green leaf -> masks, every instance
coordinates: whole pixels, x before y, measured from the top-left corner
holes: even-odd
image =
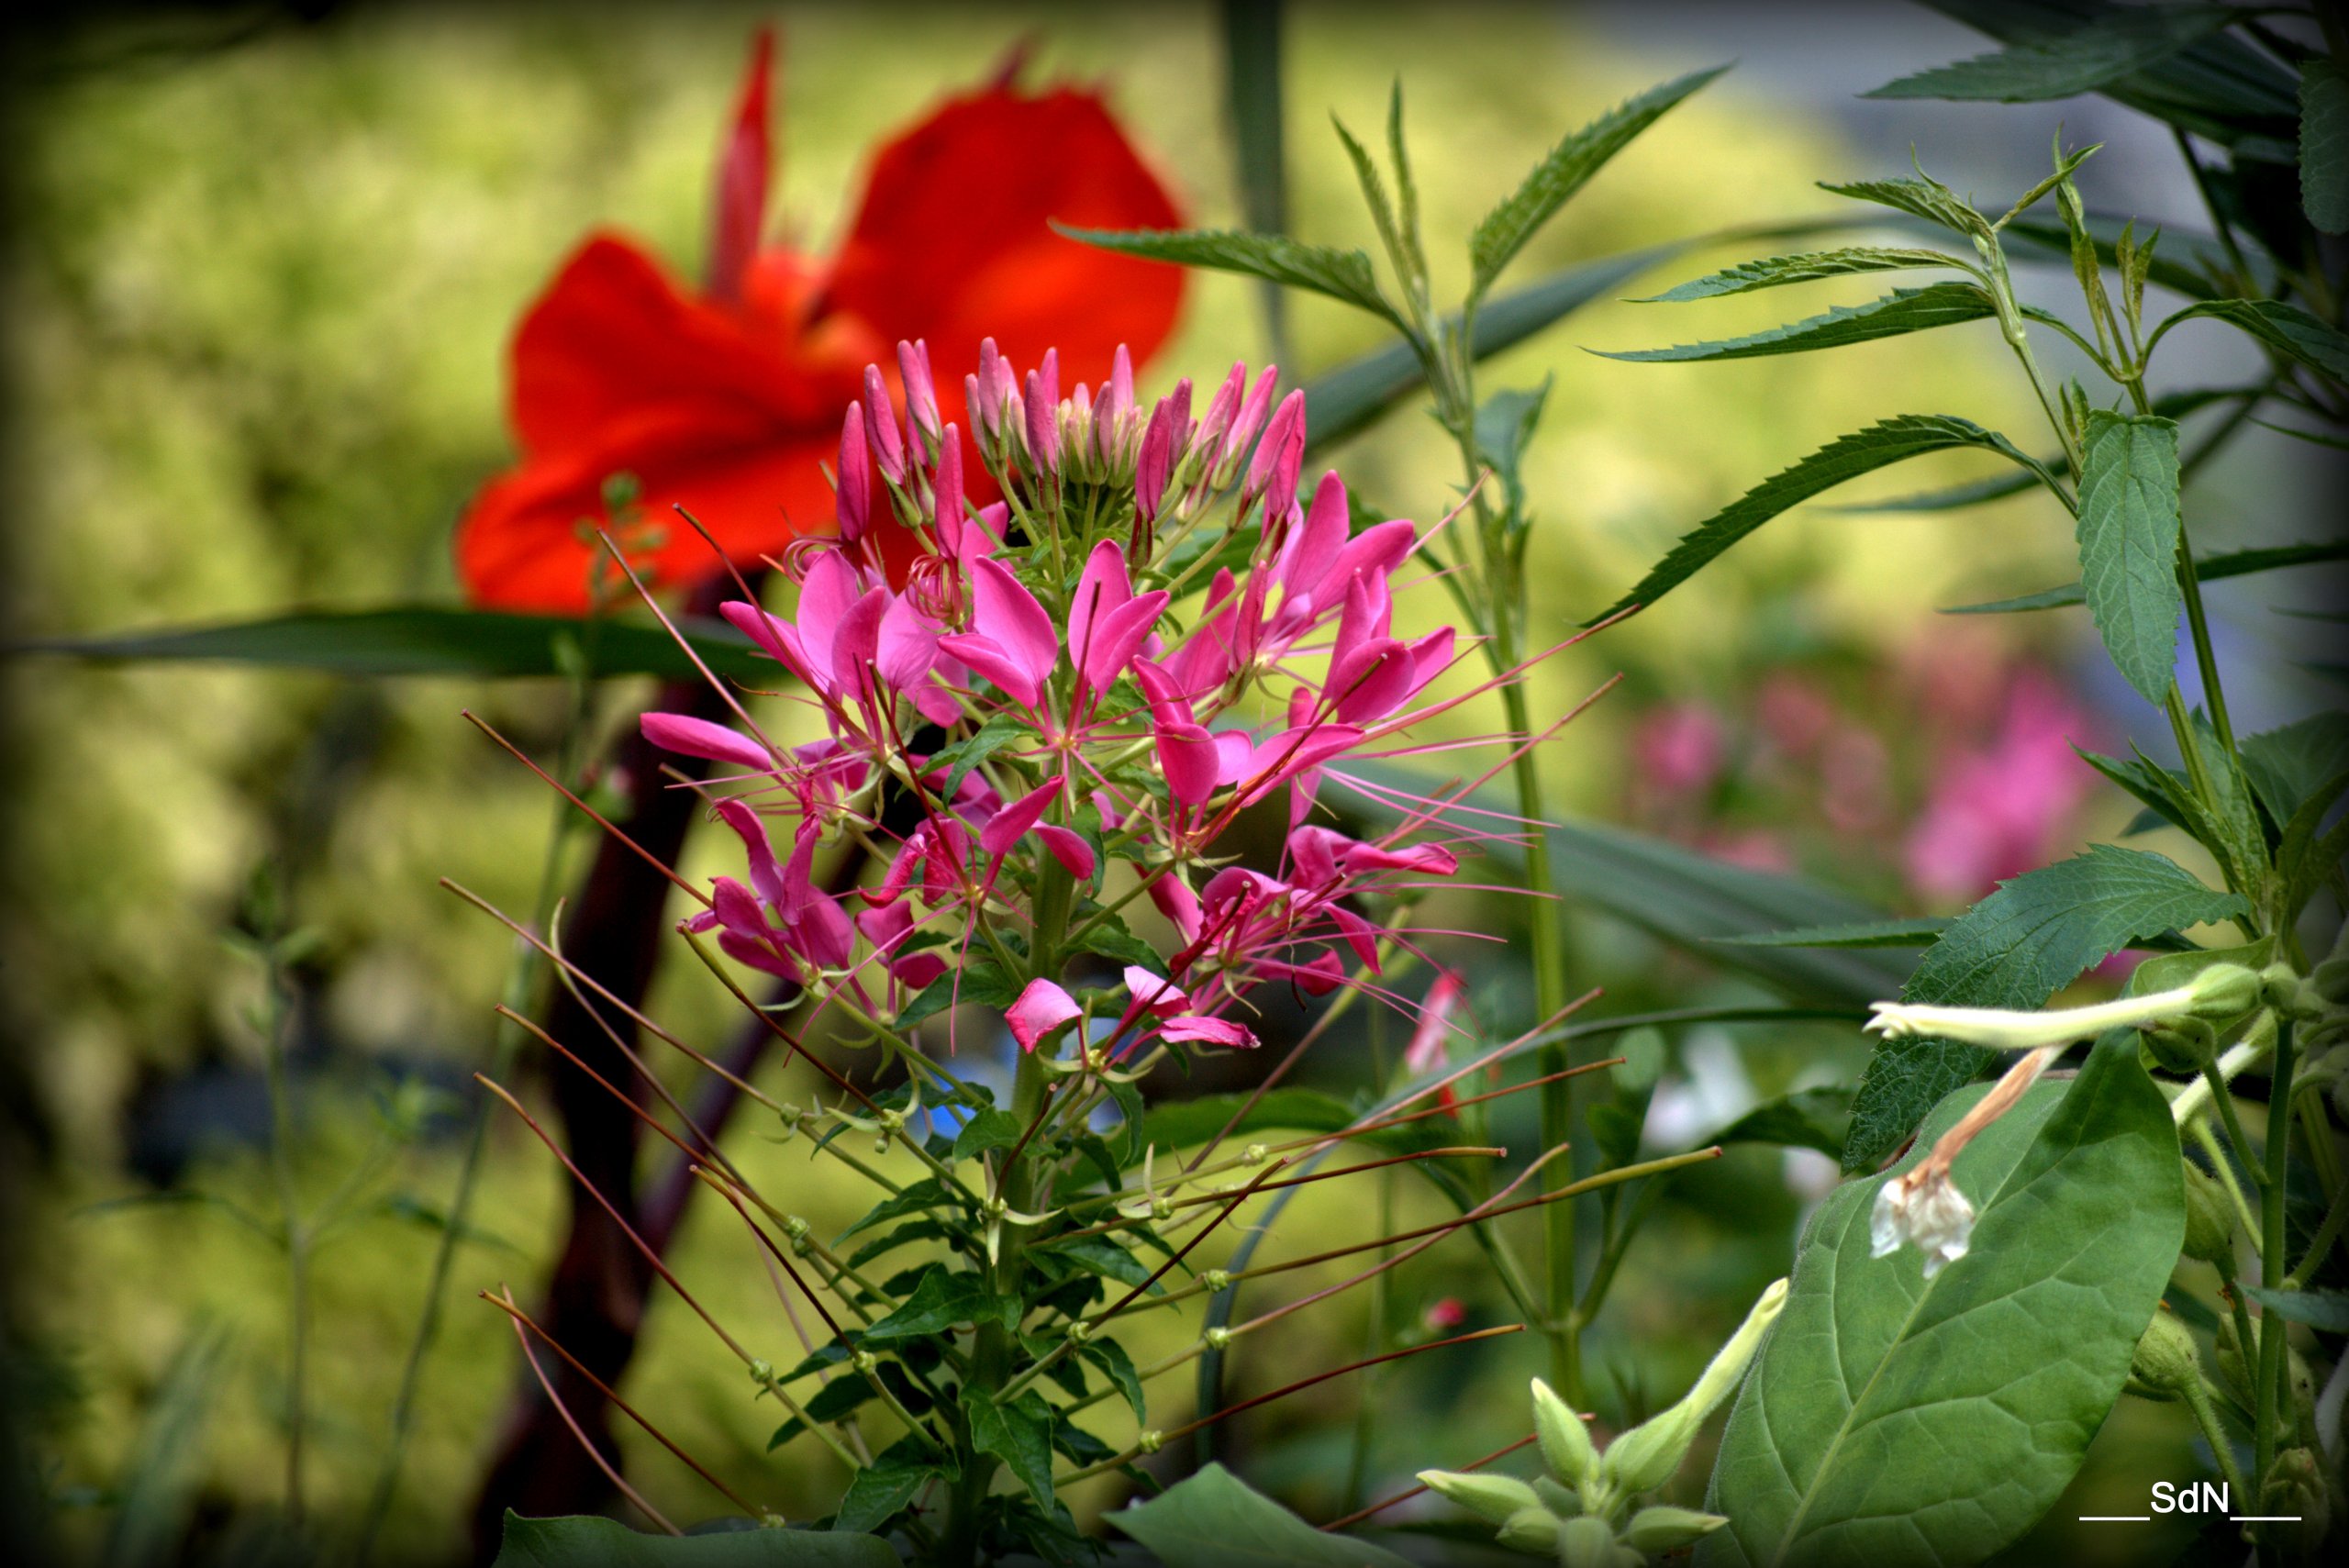
[[[2339,61],[2318,58],[2302,64],[2299,88],[2300,117],[2299,156],[2303,211],[2313,228],[2329,234],[2349,233],[2349,81]]]
[[[1476,412],[1474,430],[1476,448],[1499,481],[1506,504],[1505,514],[1516,530],[1522,532],[1527,523],[1527,499],[1522,476],[1522,456],[1542,415],[1553,378],[1546,375],[1539,386],[1530,389],[1506,389],[1494,393]]]
[[[1107,958],[1121,965],[1134,965],[1160,973],[1165,967],[1165,962],[1152,946],[1131,931],[1119,916],[1101,911],[1097,907],[1078,911],[1078,917],[1092,922],[1078,942],[1079,950]],[[1097,865],[1102,857],[1097,847]]]
[[[1638,584],[1587,626],[1635,605],[1651,608],[1662,596],[1769,520],[1835,485],[1891,464],[1936,451],[1970,448],[1993,451],[2037,473],[2039,466],[2000,435],[1955,416],[1904,414],[1839,439],[1764,482],[1687,534]]]
[[[1852,514],[1929,513],[1962,509],[2021,494],[2041,484],[2037,471],[1997,475],[1909,495],[1876,501],[1837,505],[1825,510]],[[2060,453],[2043,460],[2037,467],[2050,471],[2064,461]]]
[[[2180,530],[2177,428],[2171,420],[2095,410],[2087,417],[2076,523],[2084,596],[2108,652],[2132,686],[2156,706],[2162,703],[2173,679],[2177,623],[2184,602],[2176,572]]]
[[[2288,819],[2283,828],[2275,862],[2281,883],[2282,923],[2288,927],[2296,920],[2308,899],[2322,883],[2334,874],[2349,849],[2349,817],[2325,830],[2324,821],[2349,786],[2349,771],[2343,771],[2321,784]]]
[[[1923,268],[1951,268],[1974,272],[1973,264],[1959,257],[1930,250],[1876,247],[1854,247],[1831,250],[1786,255],[1744,261],[1677,285],[1662,294],[1636,303],[1681,303],[1724,296],[1839,276]]]
[[[896,1568],[897,1554],[884,1540],[869,1534],[794,1529],[739,1529],[674,1537],[640,1533],[610,1518],[592,1515],[527,1519],[508,1509],[495,1568]]]
[[[1063,1259],[1079,1268],[1130,1286],[1140,1286],[1150,1278],[1152,1270],[1128,1249],[1104,1234],[1036,1245],[1029,1249],[1031,1256]],[[1154,1287],[1152,1294],[1163,1294],[1163,1289]]]
[[[1954,922],[1920,962],[1901,995],[1907,1002],[2021,1010],[2039,1007],[2086,970],[2139,940],[2249,913],[2245,900],[2210,888],[2158,853],[2096,844],[2084,854],[2010,879]],[[1873,1056],[1859,1086],[1843,1160],[1846,1171],[1869,1170],[1904,1140],[1932,1104],[1987,1067],[1992,1052],[1937,1040],[1913,1039],[1887,1043]]]
[[[2239,13],[2218,6],[2154,5],[2116,9],[2064,36],[2023,44],[1913,74],[1862,95],[1864,98],[2020,103],[2049,101],[2095,92],[2163,61],[2232,24]]]
[[[1219,7],[1223,44],[1225,105],[1231,129],[1241,208],[1249,228],[1259,233],[1281,235],[1288,230],[1281,61],[1283,8],[1275,5],[1227,4]],[[1272,343],[1286,343],[1286,295],[1277,283],[1266,279],[1260,294]]]
[[[1809,1148],[1832,1157],[1839,1154],[1844,1146],[1854,1091],[1843,1086],[1820,1086],[1789,1093],[1757,1106],[1702,1141],[1716,1144],[1748,1142]]]
[[[1993,232],[1987,220],[1941,183],[1920,174],[1918,178],[1895,178],[1835,183],[1821,182],[1819,187],[1831,194],[1894,208],[1974,239],[1989,239]]]
[[[1007,748],[1031,738],[1033,728],[1018,716],[999,713],[989,717],[975,732],[941,749],[930,758],[930,767],[946,766],[950,771],[941,793],[950,801],[974,769]]]
[[[2172,328],[2192,319],[2208,318],[2225,322],[2250,335],[2275,350],[2336,382],[2349,382],[2349,337],[2298,306],[2276,300],[2224,298],[2201,301],[2170,316],[2157,326],[2145,346],[2148,355]]]
[[[927,1447],[918,1437],[909,1434],[875,1456],[873,1463],[856,1472],[832,1520],[831,1532],[834,1536],[873,1529],[887,1522],[910,1504],[932,1480],[955,1480],[961,1472],[951,1458]],[[888,1561],[894,1564],[896,1558],[893,1551]]]
[[[976,1005],[1000,1009],[1009,1007],[1017,999],[1020,987],[992,960],[974,959],[941,974],[900,1010],[896,1022],[902,1030],[955,1006]]]
[[[1656,86],[1618,106],[1561,140],[1526,177],[1518,189],[1486,216],[1470,237],[1472,277],[1468,297],[1478,299],[1528,240],[1609,161],[1662,116],[1726,71],[1725,66],[1690,73]]]
[[[1638,362],[1691,362],[1731,360],[1831,349],[1991,317],[1997,311],[1989,293],[1973,283],[1945,282],[1917,289],[1901,289],[1861,306],[1834,307],[1824,314],[1740,338],[1644,350],[1589,350],[1608,359]]]
[[[966,1387],[962,1396],[974,1451],[999,1458],[1040,1504],[1049,1507],[1053,1501],[1052,1444],[1052,1412],[1039,1392],[1030,1389],[1008,1405],[999,1405],[984,1390]]]
[[[997,1322],[1007,1329],[1015,1327],[1019,1305],[1014,1299],[994,1296],[984,1278],[974,1273],[952,1270],[943,1264],[931,1264],[903,1305],[853,1336],[860,1343],[870,1344],[934,1335],[961,1325]]]
[[[2332,777],[2349,767],[2349,714],[2328,711],[2272,730],[2241,738],[2240,749],[2245,775],[2270,821],[2280,828]]]
[[[1410,1568],[1406,1559],[1353,1537],[1321,1531],[1246,1485],[1219,1463],[1211,1462],[1150,1501],[1105,1514],[1104,1519],[1147,1548],[1166,1568]]]
[[[2282,1318],[2332,1333],[2349,1333],[2349,1291],[2335,1290],[2293,1291],[2253,1285],[2244,1287],[2245,1293]]]
[[[2220,553],[2196,560],[2195,568],[2198,580],[2204,583],[2301,565],[2349,560],[2349,541],[2254,548]],[[2032,611],[2078,605],[2085,600],[2082,584],[2076,583],[2029,595],[1946,608],[1943,614],[1985,614]]]
[[[1119,1342],[1112,1338],[1088,1339],[1079,1349],[1079,1353],[1100,1369],[1129,1404],[1138,1424],[1147,1425],[1146,1398],[1138,1372],[1130,1357]]]
[[[2060,1496],[2119,1394],[2136,1346],[2177,1258],[2185,1229],[2179,1150],[2166,1099],[2139,1064],[2133,1037],[2117,1033],[2099,1042],[2075,1082],[2042,1084],[1956,1157],[1954,1180],[1980,1210],[1968,1253],[1926,1282],[1916,1251],[1869,1258],[1871,1206],[1886,1177],[1842,1186],[1823,1202],[1798,1253],[1787,1303],[1731,1415],[1705,1506],[1731,1521],[1698,1546],[1698,1566],[1802,1563],[1807,1568],[1871,1568],[1889,1562],[1979,1563],[2023,1534]],[[1926,1130],[1936,1137],[1979,1096],[1974,1090],[1943,1103]]]
[[[99,662],[191,662],[315,671],[351,676],[550,677],[567,674],[561,649],[565,642],[584,651],[598,676],[648,674],[680,680],[699,677],[692,660],[665,629],[631,619],[585,619],[429,606],[399,606],[370,610],[296,613],[237,623],[91,637],[39,639],[7,644],[0,652],[56,654]],[[676,617],[678,627],[715,674],[772,684],[781,667],[728,623],[699,617]]]
[[[1016,1147],[1026,1134],[1028,1124],[1008,1110],[990,1107],[977,1111],[959,1130],[953,1143],[953,1158],[958,1161],[972,1159],[984,1151]]]
[[[1119,231],[1076,228],[1053,223],[1053,228],[1065,237],[1103,249],[1152,260],[1232,272],[1324,295],[1370,312],[1402,330],[1406,324],[1378,289],[1368,255],[1360,250],[1344,250],[1303,243],[1275,235],[1215,230],[1141,230]]]
[[[1813,927],[1711,939],[1731,945],[1817,948],[1918,948],[1932,945],[1952,922],[1946,917],[1905,918],[1823,927]]]
[[[835,1240],[835,1245],[863,1230],[908,1215],[923,1214],[930,1208],[943,1207],[950,1202],[946,1189],[937,1178],[930,1177],[915,1183],[876,1204],[862,1217],[841,1231]]]

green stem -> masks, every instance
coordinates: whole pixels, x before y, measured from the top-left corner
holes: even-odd
[[[2199,1372],[2188,1381],[2183,1398],[2210,1448],[2232,1495],[2251,1498],[2252,1495],[2245,1484],[2232,1445],[2212,1405],[2208,1389]]]
[[[2289,1132],[2289,1106],[2294,1063],[2293,1021],[2279,1019],[2272,1082],[2266,1155],[2267,1181],[2263,1195],[2262,1280],[2281,1282],[2288,1273],[2286,1227],[2286,1181]],[[2276,1457],[2277,1433],[2288,1402],[2287,1341],[2288,1324],[2281,1315],[2267,1309],[2260,1316],[2254,1418],[2255,1448],[2254,1485],[2265,1490]],[[2272,1555],[2263,1539],[2262,1559]]]

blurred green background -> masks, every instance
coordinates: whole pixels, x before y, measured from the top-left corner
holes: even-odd
[[[448,532],[469,491],[506,461],[501,354],[515,317],[590,226],[632,230],[689,274],[697,264],[710,159],[752,26],[782,23],[781,207],[787,234],[823,251],[852,200],[863,150],[1030,39],[1032,79],[1097,81],[1198,223],[1238,222],[1211,7],[700,7],[683,9],[358,7],[251,27],[198,15],[88,25],[20,63],[12,129],[13,243],[6,283],[12,636],[56,635],[454,596]],[[457,717],[471,706],[532,750],[551,748],[567,700],[558,683],[359,682],[215,669],[98,668],[21,658],[5,664],[12,795],[0,994],[12,1040],[9,1333],[38,1489],[70,1546],[95,1549],[139,1477],[173,1469],[196,1541],[234,1561],[277,1506],[285,1303],[277,1255],[228,1209],[269,1213],[255,971],[224,948],[257,865],[284,865],[293,919],[316,932],[295,1022],[305,1192],[372,1173],[317,1279],[312,1507],[329,1540],[365,1497],[426,1273],[462,1138],[455,1108],[388,1142],[384,1117],[403,1082],[456,1094],[484,1058],[510,945],[435,884],[444,875],[527,910],[551,814],[545,793]],[[2154,726],[2071,673],[2085,622],[2064,615],[1953,623],[1932,607],[2065,581],[2069,529],[2029,498],[1959,516],[1788,517],[1673,601],[1550,664],[1535,712],[1559,711],[1617,670],[1628,678],[1546,755],[1563,808],[1808,874],[1905,911],[1941,912],[1981,891],[1920,883],[1907,846],[1959,752],[1996,751],[2021,680],[2108,741]],[[2023,432],[2038,418],[1987,326],[1813,357],[1708,367],[1621,365],[1583,351],[1730,335],[1786,318],[1784,299],[1687,307],[1600,303],[1492,365],[1486,387],[1557,379],[1527,480],[1540,517],[1535,589],[1561,628],[1606,605],[1695,519],[1823,440],[1895,409],[1949,412]],[[1422,11],[1348,5],[1293,9],[1286,70],[1293,227],[1308,239],[1367,244],[1370,231],[1326,115],[1373,128],[1400,72],[1442,295],[1465,274],[1457,240],[1559,134],[1653,81],[1737,53],[1738,13],[1685,7],[1686,27],[1545,6]],[[1534,242],[1516,276],[1698,231],[1829,212],[1813,181],[1894,172],[1908,145],[1847,119],[1840,95],[1765,60],[1670,115]],[[1619,1416],[1675,1396],[1763,1284],[1781,1273],[1826,1164],[1749,1148],[1684,1181],[1632,1258],[1594,1345],[1603,1408]],[[503,1120],[386,1540],[387,1559],[434,1561],[462,1550],[464,1512],[517,1366],[508,1328],[472,1290],[534,1291],[563,1220],[560,1171],[521,1128]],[[657,1296],[628,1393],[714,1467],[789,1515],[821,1512],[838,1482],[813,1451],[766,1456],[767,1411],[678,1303]],[[1532,1343],[1414,1362],[1377,1385],[1368,1493],[1515,1437]],[[1704,1032],[1641,1041],[1666,1074],[1657,1115],[1684,1147],[1765,1093],[1850,1073],[1865,1053],[1854,1030]],[[1339,1511],[1360,1387],[1341,1381],[1242,1420],[1226,1437],[1246,1473],[1316,1518]],[[2305,449],[2254,436],[2191,502],[2201,545],[2307,538],[2320,479]],[[1620,1011],[1759,995],[1611,921],[1577,916],[1574,973]],[[1455,457],[1430,421],[1407,408],[1335,457],[1356,487],[1397,513],[1430,517],[1452,504]],[[1200,276],[1152,386],[1266,352],[1252,288]],[[772,1296],[740,1235],[700,1213],[677,1261],[716,1307],[782,1343]],[[1237,1355],[1238,1392],[1364,1352],[1364,1307],[1350,1296]],[[2187,1473],[2181,1425],[2124,1403],[2076,1492]],[[2069,106],[2033,106],[1919,148],[1929,166],[2028,183],[2006,150],[2040,148]],[[844,1225],[863,1199],[742,1124],[739,1156],[821,1224]],[[1478,1322],[1508,1310],[1457,1242],[1400,1276],[1398,1311],[1461,1295]],[[1310,374],[1378,340],[1364,319],[1295,301],[1297,370]],[[2043,853],[2120,829],[2129,805],[2085,781],[2049,815]],[[639,1485],[685,1518],[717,1501],[649,1443],[629,1448]],[[1519,961],[1463,946],[1482,1008],[1503,1022],[1525,1004]],[[654,1014],[710,1036],[727,1015],[704,977],[672,975]],[[1961,52],[1965,35],[1927,23],[1876,80]],[[1872,481],[1880,495],[1977,473],[1956,460]],[[2140,159],[2091,196],[2171,195]],[[1640,293],[1765,248],[1749,242],[1679,261]],[[1806,312],[1878,292],[1861,279],[1804,298]],[[2282,674],[2264,693],[2271,723],[2302,700]],[[1492,903],[1454,922],[1507,931],[1518,915]],[[1320,1069],[1341,1084],[1359,1030]]]

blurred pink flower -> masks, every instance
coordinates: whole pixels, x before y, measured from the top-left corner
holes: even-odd
[[[1793,757],[1806,754],[1825,736],[1836,715],[1832,700],[1813,680],[1789,672],[1777,672],[1767,678],[1756,696],[1756,712],[1761,730],[1777,751]]]
[[[1985,747],[1945,760],[1926,806],[1907,837],[1903,855],[1909,881],[1919,895],[1939,900],[1970,899],[2044,860],[2065,824],[2090,790],[2095,774],[2071,750],[2070,738],[2083,731],[2086,717],[2049,676],[2026,669],[2009,684],[1997,733]]]
[[[1720,719],[1710,708],[1694,703],[1671,705],[1653,710],[1642,718],[1631,743],[1636,762],[1651,786],[1670,794],[1687,794],[1706,787],[1719,775],[1726,757],[1727,738]]]
[[[1857,725],[1845,725],[1836,728],[1824,742],[1820,763],[1823,785],[1820,806],[1829,825],[1840,833],[1855,833],[1881,825],[1890,809],[1889,790],[1890,759],[1884,741],[1873,731]]]
[[[1430,1332],[1442,1332],[1456,1329],[1466,1320],[1466,1308],[1457,1296],[1445,1296],[1429,1305],[1422,1315],[1423,1327]]]
[[[1787,844],[1777,835],[1761,828],[1715,835],[1702,846],[1716,860],[1751,870],[1774,873],[1790,873],[1796,869],[1796,858]]]

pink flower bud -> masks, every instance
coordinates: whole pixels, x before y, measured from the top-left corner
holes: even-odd
[[[1301,390],[1292,391],[1275,412],[1258,446],[1241,495],[1238,514],[1243,518],[1259,497],[1264,501],[1266,529],[1294,521],[1301,514],[1297,496],[1304,450],[1304,397]]]
[[[863,431],[862,406],[852,402],[845,411],[836,473],[836,510],[841,539],[852,543],[863,538],[870,517],[870,462]]]
[[[907,475],[905,448],[896,428],[893,404],[877,366],[868,365],[865,370],[863,410],[868,438],[882,474],[891,484],[902,487]]]
[[[950,425],[943,427],[939,461],[932,479],[933,495],[933,523],[936,538],[942,550],[950,556],[959,553],[965,522],[961,442],[956,427]]]
[[[897,358],[907,398],[909,429],[934,448],[940,439],[941,419],[926,343],[918,339],[909,344],[901,340],[897,346]]]
[[[1058,399],[1038,372],[1030,372],[1027,377],[1023,408],[1027,442],[1031,463],[1040,476],[1057,473],[1059,461]]]
[[[1230,484],[1239,471],[1239,465],[1263,429],[1278,376],[1277,367],[1268,366],[1259,376],[1226,433],[1216,461],[1215,484],[1219,488]]]
[[[1133,370],[1127,347],[1120,342],[1114,351],[1111,377],[1103,394],[1108,417],[1111,423],[1120,422],[1134,406]]]
[[[1145,432],[1140,450],[1136,473],[1136,505],[1138,516],[1146,524],[1155,522],[1163,496],[1172,465],[1174,439],[1175,406],[1172,398],[1161,402]]]

